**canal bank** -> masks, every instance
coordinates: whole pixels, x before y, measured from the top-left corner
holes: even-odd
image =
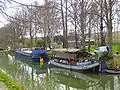
[[[0,68],[6,72],[10,77],[22,85],[23,85],[29,89],[27,90],[79,90],[77,89],[84,90],[119,90],[120,88],[120,79],[119,75],[114,74],[114,75],[109,74],[91,73],[84,73],[76,72],[68,70],[62,68],[58,68],[52,67],[45,65],[44,68],[41,68],[39,64],[31,62],[28,60],[27,59],[23,60],[19,58],[18,60],[15,56],[11,56],[15,58],[8,58],[8,56],[0,56]]]
[[[17,82],[14,80],[3,71],[0,70],[0,90],[27,90],[27,88],[19,83],[20,82]]]

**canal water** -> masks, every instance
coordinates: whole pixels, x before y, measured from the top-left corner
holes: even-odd
[[[0,69],[4,70],[7,74],[15,80],[24,85],[29,88],[27,89],[30,90],[120,90],[120,75],[102,74],[96,73],[98,74],[92,73],[83,73],[75,72],[68,70],[60,68],[52,67],[50,67],[47,63],[42,69],[38,63],[34,63],[26,59],[18,58],[17,58],[13,55],[14,56],[8,55],[6,56],[0,56]]]

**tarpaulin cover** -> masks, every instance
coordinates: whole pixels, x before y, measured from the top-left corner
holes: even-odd
[[[47,50],[33,50],[33,54],[46,54]]]

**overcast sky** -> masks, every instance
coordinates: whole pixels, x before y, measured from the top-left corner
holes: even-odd
[[[10,4],[6,4],[7,6],[7,7],[6,11],[8,15],[14,15],[15,10],[12,8],[17,8],[18,4],[14,3]],[[32,2],[36,1],[41,5],[45,4],[44,3],[44,0],[13,0],[23,4],[31,5]],[[0,27],[3,27],[5,23],[6,25],[8,23],[6,19],[0,14]]]
[[[38,1],[40,3],[38,4],[43,4],[44,2],[44,0],[15,0],[15,1],[26,4],[30,4],[35,1]]]

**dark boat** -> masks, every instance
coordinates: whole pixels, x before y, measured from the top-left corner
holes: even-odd
[[[47,55],[47,50],[37,49],[31,50],[27,48],[18,48],[20,49],[16,49],[15,53],[16,51],[16,57],[18,57],[26,59],[31,60],[35,62],[39,62],[41,56],[41,59],[42,57],[44,61],[48,61],[49,59]]]
[[[86,58],[84,61],[82,58],[82,61],[80,57],[81,57],[79,54],[79,49],[72,49],[62,50],[61,48],[59,52],[59,50],[55,50],[53,53],[53,57],[50,61],[49,63],[52,65],[68,69],[78,71],[85,71],[89,70],[94,69],[94,68],[99,66],[99,62],[97,60],[89,59]]]

